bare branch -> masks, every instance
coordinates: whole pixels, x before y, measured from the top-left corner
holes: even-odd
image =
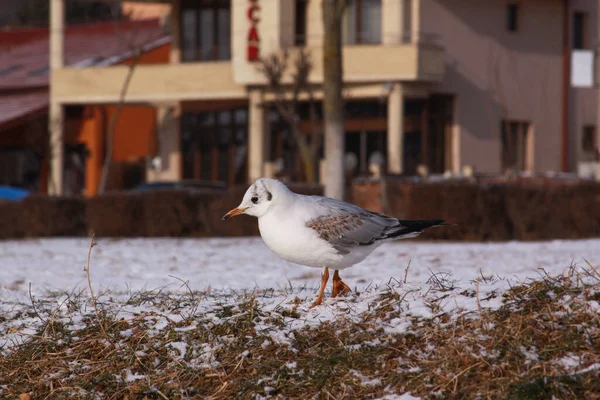
[[[276,107],[278,111],[288,123],[292,123],[295,117],[295,97],[293,97],[291,101],[286,100],[285,91],[283,85],[283,77],[288,67],[289,53],[286,49],[279,54],[275,53],[271,54],[266,57],[259,59],[258,69],[267,79],[268,83],[268,87],[272,90],[276,97]]]
[[[288,123],[302,159],[307,180],[311,182],[315,180],[314,167],[319,142],[317,137],[313,136],[310,147],[308,143],[308,137],[300,132],[300,122],[297,116],[297,107],[301,93],[304,91],[308,92],[311,102],[313,98],[312,90],[310,86],[309,79],[313,64],[309,52],[303,49],[295,55],[291,75],[291,83],[284,82],[290,59],[290,52],[286,49],[279,53],[274,53],[260,59],[259,70],[267,79],[269,89],[275,94],[274,106],[281,117]],[[313,126],[312,132],[316,132]]]
[[[284,74],[287,69],[289,57],[289,53],[286,48],[281,54],[273,53],[265,57],[261,57],[259,60],[258,70],[267,78],[268,84],[271,88],[281,87]]]
[[[298,56],[295,60],[294,65],[294,71],[292,75],[294,89],[294,93],[299,95],[301,91],[307,89],[309,85],[309,76],[312,69],[312,61],[309,53],[306,49],[301,49],[298,54]]]
[[[127,74],[119,95],[119,100],[110,121],[106,134],[107,140],[106,144],[107,148],[105,154],[105,158],[102,171],[101,180],[99,185],[98,192],[100,194],[104,193],[107,185],[109,171],[112,159],[114,144],[114,138],[117,122],[125,102],[125,98],[132,78],[140,57],[141,53],[136,53],[133,58],[132,62],[129,66]]]

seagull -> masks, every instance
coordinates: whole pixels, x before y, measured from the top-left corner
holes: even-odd
[[[245,214],[257,217],[261,237],[269,249],[283,259],[304,266],[324,268],[321,285],[318,295],[311,308],[321,304],[329,278],[329,268],[334,270],[331,296],[335,297],[352,291],[340,278],[339,271],[352,266],[362,261],[384,242],[414,237],[418,236],[425,228],[444,225],[444,219],[424,220],[402,220],[379,213],[369,211],[341,200],[320,196],[310,196],[294,193],[283,183],[274,179],[258,178],[247,190],[239,206],[231,210],[222,217],[223,221],[241,214]]]

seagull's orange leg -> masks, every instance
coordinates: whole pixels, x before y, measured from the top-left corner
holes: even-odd
[[[329,277],[329,272],[328,268],[324,268],[324,272],[322,276],[322,280],[321,287],[318,294],[317,298],[314,302],[310,307],[311,308],[321,304],[322,302],[323,296]]]
[[[345,294],[346,293],[351,291],[350,287],[344,283],[341,279],[339,275],[339,271],[335,270],[333,277],[333,284],[332,297],[336,297],[336,296]]]

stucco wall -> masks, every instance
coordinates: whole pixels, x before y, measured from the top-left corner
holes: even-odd
[[[502,118],[530,121],[534,127],[534,170],[539,172],[561,169],[561,117],[562,39],[560,27],[562,19],[561,2],[557,0],[528,0],[520,2],[519,32],[509,32],[506,28],[506,0],[421,0],[421,29],[424,34],[431,34],[446,50],[446,73],[438,91],[456,94],[455,119],[460,137],[461,165],[475,165],[477,172],[500,173],[501,167],[500,122]]]

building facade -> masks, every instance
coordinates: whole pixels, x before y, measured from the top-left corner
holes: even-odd
[[[0,184],[15,186],[34,192],[46,193],[48,189],[48,169],[52,154],[49,149],[48,130],[50,97],[49,88],[49,29],[41,27],[15,29],[2,33],[0,41]],[[121,106],[117,116],[115,104],[84,104],[63,106],[62,133],[63,149],[63,194],[96,195],[101,180],[103,165],[108,153],[107,139],[108,131],[112,129],[114,138],[111,153],[111,164],[105,185],[108,190],[128,188],[145,181],[146,156],[155,152],[156,132],[156,108],[141,104],[128,104]],[[132,61],[131,46],[142,49],[135,57],[138,65],[165,64],[170,60],[170,36],[166,35],[157,18],[141,21],[117,20],[109,22],[70,25],[65,29],[64,58],[65,65],[105,67],[111,65],[129,65]]]
[[[597,1],[586,0],[484,0],[349,0],[344,15],[344,46],[343,53],[346,147],[354,174],[367,173],[370,163],[380,163],[388,174],[415,174],[424,166],[429,173],[459,172],[467,165],[481,173],[575,171],[580,161],[595,161],[598,140],[596,131],[597,89],[585,83],[571,84],[573,72],[584,82],[591,66],[573,61],[574,48],[585,61],[596,46]],[[322,54],[323,30],[320,0],[157,0],[171,7],[166,22],[172,34],[169,63],[137,66],[124,97],[125,103],[156,108],[156,147],[147,164],[146,180],[203,179],[242,184],[262,176],[287,176],[298,181],[306,178],[296,136],[305,135],[307,143],[319,139],[323,75]],[[57,194],[61,192],[63,127],[55,121],[63,120],[65,106],[119,103],[128,66],[86,67],[65,67],[62,58],[64,0],[51,0],[51,81],[50,116],[51,146],[55,147],[52,169]],[[288,65],[276,90],[261,68],[263,58],[289,53]],[[312,60],[306,87],[294,97],[294,66],[303,53]],[[298,132],[291,130],[277,102],[288,104],[295,97],[294,116],[298,121]],[[320,143],[312,147],[316,158],[324,158]]]

